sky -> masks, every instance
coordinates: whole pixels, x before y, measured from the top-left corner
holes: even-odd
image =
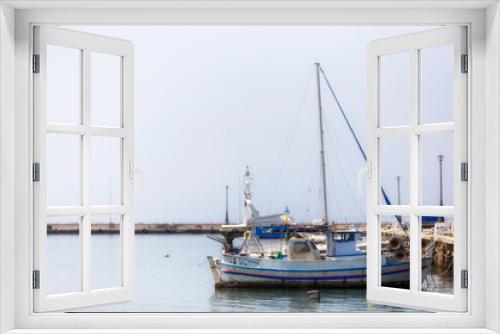
[[[229,185],[229,218],[234,224],[241,220],[241,178],[247,165],[254,177],[253,193],[255,206],[263,214],[282,211],[287,205],[296,221],[307,222],[321,217],[318,112],[314,62],[320,62],[361,142],[365,146],[367,129],[366,64],[367,44],[373,40],[429,29],[429,27],[355,27],[163,26],[131,27],[95,26],[70,28],[130,40],[134,43],[135,93],[135,166],[144,172],[144,187],[135,186],[135,222],[222,222],[225,215],[225,186]],[[326,133],[326,160],[329,215],[336,221],[360,222],[365,220],[365,194],[358,186],[358,173],[364,162],[323,80],[321,84]],[[448,121],[452,110],[451,71],[446,61],[449,49],[444,48],[422,52],[422,118],[427,122]],[[79,154],[78,141],[70,138],[56,137],[49,140],[48,205],[72,204],[79,201],[79,188],[69,184],[77,184]],[[402,125],[409,119],[408,78],[408,64],[404,53],[381,59],[381,121],[388,125]],[[438,155],[443,153],[445,204],[452,203],[451,174],[452,134],[422,136],[423,201],[427,204],[438,204]],[[92,201],[95,205],[118,201],[120,189],[116,171],[119,167],[119,143],[104,139],[95,139],[92,162]],[[54,85],[52,101],[64,96],[50,108],[55,121],[69,117],[71,102],[78,87],[78,76],[71,75],[79,60],[56,49],[49,63],[49,86]],[[401,203],[408,202],[408,139],[384,138],[380,142],[383,186],[393,201],[397,201],[396,176],[401,176]],[[97,100],[93,118],[105,124],[113,121],[116,96],[116,61],[95,55],[93,74],[93,98]]]

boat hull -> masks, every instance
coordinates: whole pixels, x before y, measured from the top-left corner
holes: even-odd
[[[209,258],[216,288],[235,287],[306,287],[310,286],[323,287],[333,287],[350,288],[366,286],[366,255],[334,258],[328,260],[306,261],[294,261],[271,259],[254,259],[237,256],[226,256],[222,259]],[[387,286],[409,286],[409,261],[396,261],[389,263],[384,263],[382,267],[382,285]],[[430,260],[424,260],[423,269],[427,271],[430,266]]]

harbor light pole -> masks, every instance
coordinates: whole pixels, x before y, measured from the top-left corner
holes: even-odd
[[[401,205],[401,200],[400,183],[401,177],[399,176],[396,177],[397,185],[397,193],[398,205]]]
[[[321,69],[320,67],[320,63],[315,63],[316,69],[317,93],[318,100],[319,122],[320,146],[320,156],[321,162],[320,166],[321,170],[322,190],[323,200],[323,216],[325,224],[329,224],[328,213],[327,199],[326,178],[326,168],[324,146],[324,139],[323,116],[322,103],[321,96],[320,73]],[[328,227],[327,234],[327,256],[335,256],[336,253],[335,244],[333,241],[333,235],[332,230]]]
[[[439,201],[439,205],[442,206],[443,206],[444,203],[443,198],[443,163],[444,155],[441,154],[436,157],[438,157],[439,165],[439,197],[440,195]],[[438,221],[443,222],[444,220],[444,218],[439,216]]]
[[[229,224],[228,209],[228,190],[229,186],[227,184],[225,187],[225,210],[226,208],[225,215],[225,220],[224,224],[227,225]]]

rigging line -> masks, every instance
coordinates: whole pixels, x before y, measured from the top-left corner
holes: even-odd
[[[307,188],[303,192],[297,191],[293,201],[290,203],[296,208],[293,210],[298,211],[299,209],[303,209],[303,207],[299,207],[299,205],[303,205],[305,201],[306,197],[310,196],[310,189],[314,186],[311,186],[315,183],[314,181],[316,178],[317,171],[316,168],[310,168],[313,160],[311,159],[307,165],[308,168],[304,170],[302,174],[299,175],[304,176],[305,181],[306,180],[310,180],[307,184]],[[309,204],[309,203],[306,204],[306,210]],[[307,175],[310,177],[306,178],[305,176]]]
[[[333,89],[325,73],[321,67],[320,66],[320,71],[322,74],[327,84],[328,88],[334,99],[336,104],[340,111],[342,116],[348,127],[350,132],[354,139],[365,161],[367,160],[367,157],[365,152],[355,133],[355,132],[348,119],[338,99],[336,94]]]
[[[335,164],[340,171],[343,181],[341,184],[344,190],[344,191],[348,192],[354,204],[357,208],[359,212],[364,213],[365,213],[365,211],[359,201],[358,197],[356,196],[347,182],[347,176],[343,167],[340,161],[340,157],[338,153],[335,148],[335,145],[332,145],[333,149],[334,157],[333,155],[333,160]],[[332,140],[332,137],[328,127],[327,128],[327,134],[329,139]]]
[[[330,82],[322,68],[320,66],[320,71],[324,78],[328,88],[335,101],[336,104],[343,118],[347,125],[349,130],[355,141],[357,146],[366,163],[367,159],[366,153],[364,150],[349,120],[348,119],[340,102]],[[391,202],[384,189],[382,187],[381,190],[384,200],[387,205],[391,205]],[[400,218],[397,219],[400,221]]]
[[[340,157],[350,157],[344,149],[343,145],[334,145],[334,143],[339,143],[341,142],[333,129],[328,126],[328,121],[325,122],[328,138],[328,139],[332,141],[332,146],[334,150],[334,153],[337,158],[339,166],[343,172],[344,178],[347,183],[347,175],[353,178],[351,179],[356,179],[357,175],[352,169],[347,169],[350,173],[346,172],[346,170],[342,167],[346,164],[340,164]],[[356,200],[356,205],[360,206],[358,199],[359,196],[356,196],[353,192],[353,196]],[[351,163],[351,167],[357,165],[350,159],[344,159],[349,160],[348,163]],[[366,211],[363,208],[362,212]],[[351,190],[350,186],[349,188],[350,192]]]
[[[291,145],[295,137],[297,127],[302,114],[305,109],[304,107],[306,100],[308,89],[313,76],[313,72],[308,71],[308,75],[306,78],[305,84],[302,90],[302,95],[299,100],[299,106],[295,112],[293,121],[292,126],[287,134],[285,143],[283,146],[285,150],[285,157],[280,163],[276,164],[274,170],[272,178],[269,186],[270,188],[267,194],[265,203],[266,207],[266,212],[269,207],[269,202],[273,197],[277,187],[278,188],[281,177],[282,171],[288,158],[289,153]]]
[[[344,208],[343,204],[342,206],[340,200],[339,195],[336,191],[332,191],[331,194],[333,198],[334,202],[338,204],[337,207],[338,211],[340,211],[341,218],[346,217],[344,209]],[[333,184],[335,180],[334,181],[333,173],[328,173],[327,178],[330,178],[331,180],[331,184]],[[326,155],[326,159],[330,162],[329,160],[332,159],[327,156]],[[334,222],[333,215],[332,215],[331,219],[333,223]],[[334,164],[329,164],[332,165]]]
[[[312,170],[314,173],[315,169],[316,168],[311,168],[314,163],[315,163],[314,159],[308,159],[305,164],[304,163],[303,169],[300,174],[297,174],[302,177],[302,176],[306,175],[308,171]],[[298,190],[293,192],[295,193],[295,194],[290,204],[293,205],[297,204],[297,201],[300,196],[301,196],[301,192]]]
[[[362,208],[358,201],[358,199],[354,194],[352,190],[348,185],[346,175],[341,163],[340,162],[340,158],[337,151],[335,147],[336,146],[332,144],[333,157],[332,158],[335,164],[338,168],[341,174],[343,182],[341,184],[344,191],[348,192],[354,204],[361,213],[365,212]],[[326,127],[326,131],[329,138],[333,143],[333,136],[327,124]]]
[[[320,66],[320,72],[321,72],[334,99],[345,121],[361,153],[367,162],[367,157],[365,152],[358,139],[339,101],[336,94],[333,89],[325,73]],[[388,196],[383,187],[380,187],[381,191],[384,201],[387,205],[391,205],[391,202]],[[403,227],[402,220],[401,216],[397,215],[395,216],[402,229]]]
[[[359,169],[361,166],[356,167],[360,162],[354,160],[352,156],[353,155],[347,154],[346,149],[343,145],[337,145],[336,148],[339,148],[339,155],[345,157],[345,160],[348,160],[347,164],[354,167],[355,168]],[[340,143],[339,137],[336,134],[336,130],[335,132],[333,126],[331,129],[333,143]],[[357,178],[357,174],[353,169],[349,169],[350,173],[350,174],[353,178]],[[328,127],[328,121],[329,121],[328,117],[325,117],[325,123]],[[330,122],[334,123],[336,122],[332,121]]]

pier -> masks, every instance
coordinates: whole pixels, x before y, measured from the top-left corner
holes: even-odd
[[[205,224],[195,223],[135,223],[135,234],[196,234],[219,233],[222,224],[218,223],[203,223]],[[79,230],[79,225],[72,223],[55,223],[47,225],[47,234],[77,234]],[[120,230],[120,224],[116,223],[91,223],[91,230],[93,234],[118,234]]]

